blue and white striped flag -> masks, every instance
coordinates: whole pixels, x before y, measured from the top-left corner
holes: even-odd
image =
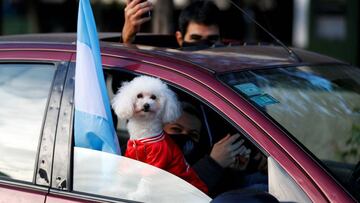
[[[96,26],[89,0],[80,0],[79,4],[77,32],[77,46],[75,84],[75,146],[108,152],[116,154],[120,154],[120,149],[111,115],[110,104],[105,83],[102,67],[100,52],[98,34],[97,36]]]

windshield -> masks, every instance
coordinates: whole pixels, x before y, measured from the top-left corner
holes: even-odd
[[[277,122],[305,146],[333,172],[340,180],[348,185],[356,163],[359,163],[360,156],[360,69],[354,67],[343,65],[324,65],[322,66],[305,66],[291,67],[228,73],[219,78],[225,82],[233,89],[242,95]],[[351,188],[351,184],[347,187]]]

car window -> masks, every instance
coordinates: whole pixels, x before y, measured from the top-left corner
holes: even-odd
[[[175,200],[181,202],[209,202],[211,198],[189,183],[174,175],[166,171],[136,160],[128,158],[122,155],[117,155],[78,147],[74,147],[73,176],[73,191],[108,198],[114,198],[146,202],[169,202]],[[130,80],[135,76],[131,74],[121,73],[121,78],[114,78],[115,73],[111,74],[106,72],[105,76],[110,98],[111,99],[116,91],[123,81]],[[129,138],[127,130],[125,126],[126,121],[118,120],[115,114],[113,115],[114,125],[119,127],[116,128],[123,155],[127,141]]]
[[[241,94],[256,106],[276,121],[317,157],[348,190],[353,192],[354,196],[359,196],[358,190],[359,184],[356,165],[360,160],[360,69],[355,67],[343,65],[324,65],[320,66],[306,66],[279,68],[238,72],[227,74],[221,77],[230,87]]]
[[[182,151],[186,160],[208,187],[209,191],[209,195],[213,198],[224,192],[236,189],[252,189],[264,191],[268,192],[267,184],[268,180],[267,176],[266,161],[266,157],[241,131],[228,122],[224,116],[216,110],[204,103],[205,99],[197,98],[193,96],[191,92],[186,91],[179,87],[169,84],[169,86],[176,94],[181,103],[183,110],[183,114],[191,114],[192,119],[191,124],[197,123],[196,117],[201,121],[200,129],[195,130],[186,123],[165,125],[164,129],[170,137],[176,142]],[[209,156],[214,145],[221,140],[228,134],[239,134],[238,141],[243,140],[245,145],[250,151],[250,157],[249,161],[244,168],[235,165],[224,170]],[[113,80],[109,83],[113,85],[109,93],[111,98],[124,81],[129,81],[135,76],[122,73],[110,72],[107,78]],[[122,150],[124,150],[127,141],[129,137],[126,127],[126,121],[117,120],[117,129],[120,143],[123,143]],[[184,138],[184,134],[179,134],[179,126],[185,127],[182,129],[188,132],[188,137]],[[122,76],[121,79],[117,78],[118,74]],[[165,130],[169,126],[169,131]]]
[[[43,124],[44,117],[50,90],[52,83],[55,71],[54,65],[46,64],[0,64],[0,155],[0,177],[32,182],[34,176],[35,164],[38,146]]]

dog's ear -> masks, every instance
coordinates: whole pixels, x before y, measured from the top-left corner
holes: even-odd
[[[128,119],[132,117],[133,116],[134,108],[133,103],[134,105],[134,98],[130,95],[132,95],[131,91],[129,87],[129,82],[124,82],[122,85],[122,86],[118,91],[115,96],[112,100],[112,107],[114,110],[119,119]]]
[[[163,112],[163,123],[167,123],[175,121],[178,117],[179,118],[182,112],[181,107],[181,105],[177,98],[176,94],[171,90],[169,89],[165,89],[167,90],[163,92],[166,99],[165,102],[165,104]]]

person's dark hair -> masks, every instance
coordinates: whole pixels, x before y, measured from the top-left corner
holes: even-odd
[[[201,115],[200,111],[197,110],[195,106],[187,102],[183,102],[185,101],[181,102],[182,111],[189,114],[194,116],[198,118],[200,121],[201,119]]]
[[[209,25],[215,25],[219,26],[220,22],[219,21],[219,17],[220,11],[218,7],[211,1],[207,0],[200,0],[192,3],[182,10],[182,11],[179,17],[179,30],[183,36],[184,36],[187,31],[187,28],[190,21],[193,21],[200,24]]]

